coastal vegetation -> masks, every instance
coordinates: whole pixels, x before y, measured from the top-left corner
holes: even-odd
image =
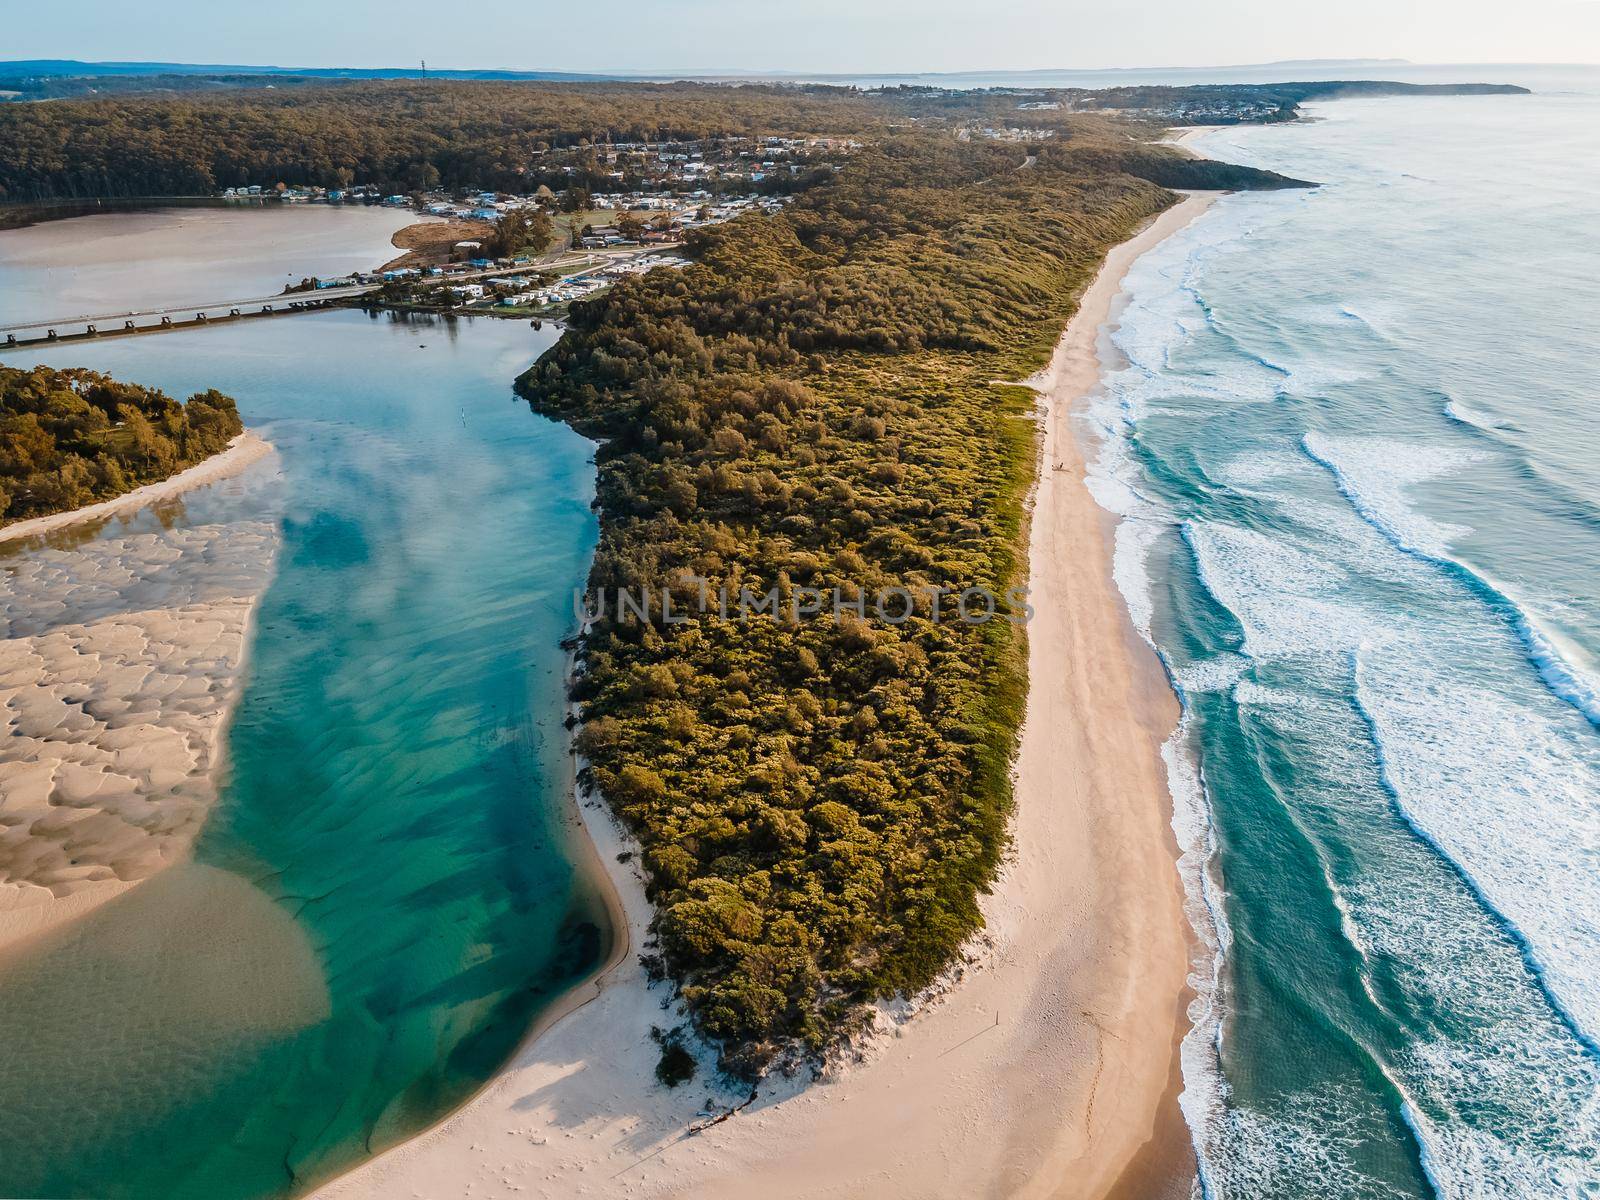
[[[160,391],[122,382],[91,370],[38,367],[28,370],[0,367],[0,523],[62,512],[115,497],[147,483],[159,481],[224,449],[243,430],[233,399],[214,390],[196,394],[183,404]]]
[[[574,302],[563,340],[518,382],[532,406],[598,440],[600,532],[590,597],[669,592],[675,617],[603,611],[585,632],[577,681],[584,773],[636,835],[658,915],[650,962],[680,985],[696,1027],[721,1046],[723,1067],[753,1078],[787,1054],[820,1052],[858,1025],[870,1000],[925,987],[983,922],[977,901],[1005,850],[1012,756],[1025,699],[1024,504],[1035,466],[1034,394],[1015,383],[1041,366],[1106,250],[1176,200],[1169,187],[1287,187],[1297,182],[1152,146],[1144,125],[1069,111],[1017,111],[1016,97],[982,96],[966,111],[913,89],[876,96],[842,89],[367,83],[266,93],[17,106],[0,111],[0,189],[14,197],[205,190],[278,176],[335,188],[356,178],[390,187],[550,187],[563,211],[582,210],[586,192],[617,186],[596,147],[609,143],[812,134],[851,141],[841,161],[781,174],[794,202],[690,231],[687,268],[626,277],[602,297]],[[55,472],[80,481],[130,418],[113,403],[102,428],[5,463],[26,480],[29,505]],[[489,237],[497,253],[555,244],[549,213],[504,217]],[[703,598],[747,592],[774,610],[733,620]],[[122,386],[77,372],[57,404],[76,413],[71,396]],[[999,599],[992,618],[960,619],[962,593]],[[175,403],[163,397],[164,435],[177,453]],[[890,620],[872,602],[887,589],[905,589]],[[828,598],[802,615],[801,599]]]
[[[584,193],[615,190],[619,183],[598,147],[756,137],[780,133],[878,138],[907,129],[955,129],[974,122],[1002,135],[1035,129],[1053,139],[1098,141],[1130,151],[1129,126],[1109,140],[1090,114],[1107,109],[1165,123],[1286,119],[1302,101],[1346,94],[1379,95],[1425,92],[1522,91],[1496,85],[1429,85],[1334,83],[1168,87],[959,91],[915,86],[864,92],[852,88],[774,85],[489,83],[405,80],[334,83],[0,105],[0,203],[213,195],[227,188],[285,182],[340,190],[358,181],[386,194],[445,188],[563,192],[564,212],[580,206]],[[797,170],[766,173],[756,191],[799,192],[828,181],[832,167],[792,157]],[[716,191],[715,176],[698,185]]]
[[[1011,800],[1010,765],[1025,701],[1024,504],[1035,467],[1034,393],[1014,383],[1041,366],[1106,250],[1177,199],[1146,176],[1206,178],[1166,148],[1131,147],[1124,131],[1089,117],[1064,125],[1062,148],[1023,161],[1015,146],[927,133],[882,138],[776,216],[747,216],[690,235],[691,267],[624,280],[603,297],[574,303],[565,337],[518,382],[533,407],[598,440],[600,535],[575,693],[582,710],[583,783],[598,787],[638,839],[658,915],[647,965],[676,979],[698,1028],[721,1046],[723,1068],[756,1077],[789,1053],[820,1052],[863,1020],[867,1001],[926,986],[983,923],[977,900],[1001,861]],[[988,620],[960,620],[952,596],[969,591],[1013,599]],[[647,615],[595,602],[618,591],[671,597]],[[724,614],[722,596],[776,597],[774,614]],[[1281,176],[1230,173],[1229,186],[1286,186]],[[873,601],[895,587],[894,619]]]

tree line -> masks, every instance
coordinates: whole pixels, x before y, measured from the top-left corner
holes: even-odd
[[[228,187],[289,182],[335,188],[369,182],[394,193],[460,185],[530,192],[542,183],[565,186],[566,173],[540,174],[537,161],[550,151],[611,142],[682,140],[814,130],[844,131],[877,128],[885,114],[851,91],[691,85],[568,85],[402,81],[176,95],[0,105],[0,203],[59,198],[212,194]]]
[[[28,370],[0,367],[0,523],[57,513],[115,497],[142,485],[163,479],[224,449],[243,428],[233,399],[214,390],[196,394],[185,405],[157,390],[122,382],[91,370],[39,367]]]
[[[55,199],[212,195],[228,187],[289,183],[341,188],[362,182],[396,194],[439,188],[485,187],[519,193],[576,188],[595,191],[643,186],[636,165],[623,164],[620,186],[593,148],[611,144],[813,133],[881,136],[907,125],[930,128],[973,120],[1051,129],[1056,144],[1089,144],[1108,155],[1136,155],[1152,134],[1123,125],[1115,134],[1106,121],[1058,112],[1021,110],[1014,92],[948,92],[909,88],[867,93],[845,88],[634,84],[573,84],[412,81],[348,83],[0,105],[0,204]],[[799,156],[799,173],[772,172],[755,187],[764,192],[798,192],[831,180],[832,169]],[[1144,159],[1195,175],[1204,171],[1163,152]],[[1286,100],[1282,87],[1228,89]],[[724,184],[712,178],[702,185],[720,191]]]

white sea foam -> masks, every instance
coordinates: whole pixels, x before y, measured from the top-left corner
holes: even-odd
[[[1470,528],[1444,523],[1425,516],[1408,501],[1407,492],[1414,485],[1445,476],[1486,458],[1482,453],[1426,443],[1377,438],[1335,438],[1313,430],[1304,435],[1305,452],[1332,471],[1340,487],[1357,511],[1403,549],[1438,557],[1447,556],[1452,541],[1472,532]]]
[[[1545,686],[1558,698],[1575,708],[1600,731],[1600,680],[1561,653],[1558,645],[1530,609],[1504,586],[1451,554],[1451,542],[1469,530],[1432,521],[1407,502],[1407,486],[1442,475],[1486,457],[1479,453],[1372,439],[1334,440],[1312,431],[1303,438],[1306,453],[1329,469],[1354,508],[1400,550],[1433,563],[1474,593],[1498,618],[1508,624]]]
[[[1202,1186],[1207,1196],[1261,1198],[1312,1195],[1352,1200],[1411,1200],[1411,1193],[1374,1178],[1362,1161],[1367,1141],[1358,1100],[1338,1088],[1326,1087],[1298,1095],[1291,1105],[1277,1104],[1271,1113],[1237,1105],[1221,1090],[1216,1102],[1206,1109],[1214,1152],[1202,1164]],[[1198,1112],[1191,1091],[1186,1090],[1186,1115],[1193,1122]]]
[[[1198,576],[1209,594],[1238,621],[1244,632],[1244,654],[1258,660],[1292,656],[1326,659],[1330,650],[1355,648],[1369,632],[1369,625],[1360,612],[1352,612],[1340,592],[1346,574],[1339,566],[1262,533],[1219,522],[1194,520],[1183,523],[1184,538],[1193,552]]]
[[[1588,726],[1558,709],[1540,713],[1534,705],[1509,705],[1503,692],[1470,687],[1457,675],[1418,669],[1419,663],[1387,654],[1357,654],[1356,697],[1382,749],[1385,779],[1407,819],[1462,870],[1492,909],[1510,924],[1556,1001],[1592,1044],[1600,1032],[1600,853],[1600,747]]]
[[[1543,975],[1556,1003],[1593,1042],[1600,1027],[1600,835],[1600,744],[1586,724],[1528,692],[1524,704],[1508,703],[1505,691],[1473,686],[1471,675],[1497,660],[1514,671],[1513,646],[1492,627],[1434,625],[1350,602],[1341,568],[1263,534],[1215,522],[1189,521],[1183,527],[1205,589],[1238,620],[1244,631],[1244,653],[1256,660],[1308,658],[1307,670],[1338,673],[1344,655],[1360,663],[1355,694],[1384,753],[1386,777],[1408,819],[1472,880],[1490,905],[1529,946],[1530,960]],[[1470,620],[1472,603],[1464,597],[1459,609]]]
[[[1494,419],[1453,398],[1446,402],[1444,410],[1447,416],[1462,424],[1484,432],[1498,432],[1502,427]]]
[[[1376,577],[1429,588],[1427,563],[1403,557],[1369,525],[1324,502],[1299,502],[1295,514],[1309,524],[1327,526],[1316,555],[1275,537],[1221,522],[1190,520],[1183,528],[1205,586],[1245,629],[1245,652],[1258,661],[1308,658],[1337,673],[1341,654],[1362,651],[1386,668],[1381,693],[1404,709],[1388,723],[1391,752],[1411,765],[1406,780],[1420,773],[1446,781],[1423,805],[1439,824],[1467,835],[1431,839],[1453,859],[1483,858],[1505,885],[1485,897],[1496,910],[1539,909],[1532,939],[1561,945],[1557,957],[1578,948],[1560,978],[1548,977],[1554,996],[1585,980],[1600,980],[1600,960],[1584,928],[1585,914],[1600,911],[1594,796],[1600,796],[1600,772],[1573,783],[1573,753],[1594,748],[1586,730],[1554,708],[1544,715],[1566,723],[1570,744],[1559,751],[1531,736],[1525,714],[1495,694],[1464,689],[1459,676],[1434,676],[1434,668],[1494,658],[1514,668],[1514,648],[1502,631],[1477,620],[1464,631],[1433,627],[1360,602],[1342,558]],[[1463,1124],[1483,1081],[1464,1069],[1445,1070],[1440,1056],[1407,1060],[1413,1085],[1436,1107],[1443,1102],[1458,1119],[1435,1121],[1419,1106],[1408,1115],[1443,1195],[1568,1196],[1570,1182],[1592,1177],[1596,1141],[1594,1064],[1535,1006],[1479,1035],[1476,1056],[1499,1066],[1498,1093],[1524,1118],[1561,1122],[1563,1143],[1532,1149],[1503,1133]],[[1197,1027],[1186,1050],[1186,1114],[1213,1144],[1207,1160],[1221,1194],[1256,1195],[1287,1167],[1272,1156],[1293,1146],[1265,1134],[1301,1135],[1280,1113],[1239,1115],[1228,1110],[1214,1057],[1222,1022],[1213,991],[1196,1004]],[[1448,909],[1435,894],[1397,910],[1393,881],[1377,893],[1350,898],[1331,880],[1352,946],[1416,960],[1420,947],[1448,947],[1448,934],[1472,929],[1472,913],[1457,914],[1448,930],[1438,924]],[[1464,989],[1460,1003],[1504,1006],[1519,984],[1499,966],[1479,980],[1458,965],[1505,959],[1485,933],[1445,954],[1426,976],[1429,990]],[[1327,723],[1298,692],[1242,679],[1233,690],[1239,704],[1305,713],[1297,743],[1309,748],[1326,740]],[[1286,464],[1258,456],[1228,475],[1261,481],[1293,473]],[[1508,839],[1504,831],[1508,811],[1531,818]],[[1575,897],[1571,908],[1550,906],[1550,891]],[[1475,604],[1464,595],[1455,607],[1473,623]],[[1540,1069],[1562,1062],[1566,1073],[1550,1078]],[[1396,742],[1420,738],[1420,748]]]
[[[1360,206],[1387,203],[1364,155],[1344,143],[1343,155],[1262,164],[1334,182],[1320,194],[1233,197],[1136,264],[1128,279],[1132,297],[1113,340],[1129,364],[1110,373],[1095,412],[1110,433],[1097,498],[1144,529],[1118,538],[1117,580],[1147,632],[1156,589],[1149,551],[1179,523],[1207,592],[1239,623],[1241,656],[1214,652],[1191,664],[1172,646],[1174,679],[1199,705],[1231,687],[1234,702],[1293,749],[1297,779],[1285,804],[1348,851],[1324,870],[1345,939],[1362,960],[1375,1029],[1389,1017],[1411,1023],[1367,1048],[1395,1090],[1437,1195],[1453,1198],[1600,1196],[1600,1064],[1557,1016],[1582,1029],[1599,1013],[1600,775],[1593,732],[1575,714],[1600,715],[1594,665],[1538,618],[1552,607],[1457,561],[1452,550],[1470,530],[1428,513],[1417,485],[1470,469],[1487,456],[1423,439],[1316,434],[1275,447],[1269,436],[1373,366],[1357,357],[1425,349],[1458,331],[1384,275],[1366,246],[1337,252],[1364,263],[1346,275],[1315,273],[1333,243],[1366,227]],[[1239,1106],[1220,1067],[1228,936],[1207,791],[1188,713],[1166,752],[1190,915],[1200,935],[1191,1030],[1183,1045],[1184,1107],[1213,1196],[1393,1195],[1368,1174],[1371,1146],[1357,1146],[1374,1098],[1320,1087],[1270,1100],[1270,1110]],[[1193,444],[1210,480],[1236,494],[1215,507],[1202,495],[1171,512],[1139,469],[1127,422],[1161,421],[1143,452],[1167,442],[1177,416],[1196,423]],[[1238,430],[1240,405],[1262,405],[1261,422],[1222,466],[1203,426],[1214,414]],[[1303,136],[1276,129],[1218,134],[1217,150]],[[1327,398],[1331,425],[1366,411],[1379,432],[1384,406]],[[1352,351],[1337,363],[1294,340],[1307,321],[1311,309],[1317,337]],[[1313,204],[1322,218],[1311,235],[1274,236],[1273,224],[1302,217]],[[1444,415],[1485,429],[1494,424],[1455,401]],[[1270,298],[1256,310],[1217,302],[1224,295]],[[1411,231],[1386,227],[1373,233],[1400,250]],[[1378,785],[1373,747],[1381,747],[1392,796]],[[1422,409],[1447,432],[1423,380]],[[1254,255],[1251,241],[1265,237],[1274,254]],[[1316,295],[1289,290],[1311,279]]]
[[[1199,693],[1224,691],[1234,686],[1241,678],[1250,665],[1248,659],[1238,655],[1223,653],[1207,658],[1190,662],[1174,670],[1174,680],[1185,693]]]

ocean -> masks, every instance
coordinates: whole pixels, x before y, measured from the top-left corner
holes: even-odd
[[[1083,418],[1097,446],[1090,488],[1117,515],[1116,576],[1137,624],[1166,662],[1185,712],[1167,753],[1196,949],[1182,1104],[1199,1152],[1204,1194],[1217,1197],[1567,1197],[1600,1194],[1600,570],[1600,355],[1595,332],[1600,305],[1600,72],[1524,77],[1535,96],[1360,100],[1314,105],[1300,124],[1220,129],[1189,143],[1200,153],[1321,182],[1317,190],[1230,195],[1136,263],[1103,344],[1108,373]]]
[[[269,522],[279,530],[275,569],[256,613],[220,796],[192,856],[73,924],[0,960],[6,1049],[0,1060],[0,1194],[162,1200],[293,1195],[436,1122],[471,1095],[511,1054],[541,1013],[604,960],[613,934],[571,796],[562,639],[577,630],[571,593],[584,582],[597,536],[591,443],[515,398],[511,383],[558,335],[520,321],[411,319],[342,311],[6,355],[5,365],[85,366],[183,396],[213,386],[237,398],[243,420],[276,446],[276,462],[88,530],[98,540],[173,529],[203,531]],[[50,539],[68,572],[81,535]],[[0,589],[11,561],[36,549],[9,545],[0,556]],[[160,579],[137,592],[137,606],[159,602]],[[48,615],[63,625],[88,618],[67,608]]]

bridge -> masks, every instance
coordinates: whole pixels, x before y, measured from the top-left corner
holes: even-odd
[[[385,284],[377,282],[222,301],[180,304],[146,310],[75,315],[46,320],[0,323],[0,353],[45,344],[141,334],[151,334],[252,319],[299,314],[337,306],[380,290]],[[618,255],[589,254],[574,258],[522,266],[489,268],[436,277],[434,282],[456,284],[490,278],[500,278],[587,266],[584,275],[610,264]]]

